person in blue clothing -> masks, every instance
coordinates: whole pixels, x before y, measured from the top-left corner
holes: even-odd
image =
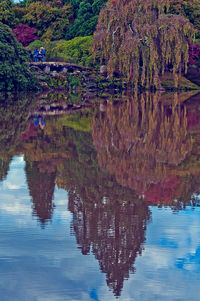
[[[34,60],[34,62],[38,62],[38,58],[39,52],[37,48],[36,47],[33,54]]]
[[[36,128],[39,127],[42,129],[44,129],[44,128],[46,124],[45,119],[43,115],[39,115],[35,114],[33,117],[33,123]]]
[[[32,63],[33,59],[33,54],[30,48],[27,48],[28,53],[30,57],[30,60]]]
[[[45,62],[46,51],[47,50],[43,47],[40,48],[40,53],[42,56],[42,61]]]

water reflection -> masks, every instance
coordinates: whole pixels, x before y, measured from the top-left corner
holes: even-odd
[[[88,203],[74,195],[71,195],[69,201],[69,209],[73,214],[73,220],[72,225],[76,238],[81,250],[84,255],[88,254],[91,250],[99,262],[101,271],[106,274],[106,279],[108,286],[113,292],[115,296],[119,296],[123,286],[123,281],[129,277],[129,271],[134,272],[134,263],[137,255],[142,253],[143,244],[145,240],[145,236],[146,224],[150,216],[150,212],[147,205],[140,203],[136,203],[131,198],[130,202],[124,203],[115,202],[113,203],[108,199],[99,200]]]
[[[196,160],[197,165],[195,171],[193,164],[194,157],[198,151],[196,136],[192,136],[190,128],[192,116],[189,109],[179,101],[176,96],[172,104],[169,105],[151,98],[146,95],[141,95],[140,99],[129,98],[128,102],[118,105],[111,103],[107,104],[105,112],[99,112],[92,121],[92,132],[93,142],[98,153],[98,162],[101,168],[108,170],[109,173],[115,175],[117,181],[122,185],[135,190],[140,197],[157,204],[162,203],[166,205],[171,205],[178,206],[177,201],[186,203],[191,200],[191,195],[199,190],[199,162]],[[199,120],[199,109],[194,114]],[[176,199],[176,203],[172,204]]]
[[[33,204],[33,215],[37,216],[42,226],[44,227],[46,222],[50,220],[51,220],[52,215],[54,206],[52,201],[53,199],[55,184],[56,173],[55,172],[49,173],[40,172],[39,170],[36,162],[29,162],[27,159],[25,169],[27,180],[28,187]]]
[[[200,110],[198,102],[194,100],[187,104],[183,103],[184,97],[176,95],[165,96],[145,94],[138,98],[126,97],[122,103],[114,103],[107,100],[100,104],[100,109],[88,109],[70,116],[48,117],[30,118],[31,101],[26,100],[17,106],[12,103],[0,107],[0,182],[6,178],[12,156],[24,154],[26,179],[32,203],[32,214],[37,217],[43,230],[52,219],[55,210],[54,199],[55,187],[66,190],[68,194],[68,210],[72,213],[71,232],[76,238],[78,246],[84,256],[92,252],[99,263],[101,271],[106,275],[107,286],[113,291],[115,296],[120,296],[124,284],[124,280],[129,278],[131,273],[135,272],[135,263],[137,256],[142,254],[145,245],[147,225],[151,218],[151,213],[148,205],[169,206],[175,211],[183,209],[188,205],[197,206],[198,202],[200,171],[200,161],[199,157],[200,149],[199,135],[200,131]]]

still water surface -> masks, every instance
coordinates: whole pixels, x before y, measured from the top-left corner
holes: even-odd
[[[184,95],[162,96],[143,95],[137,100],[131,97],[119,104],[104,99],[100,106],[70,115],[54,116],[30,116],[31,104],[27,99],[18,104],[10,102],[0,106],[0,280],[0,296],[2,301],[71,301],[80,300],[113,301],[117,299],[123,301],[186,300],[198,301],[200,294],[200,160],[200,96],[195,96],[183,103]]]

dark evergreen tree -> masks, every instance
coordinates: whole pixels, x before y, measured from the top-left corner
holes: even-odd
[[[98,19],[98,17],[100,10],[106,2],[106,0],[82,0],[84,1],[71,0],[71,4],[73,8],[74,16],[75,21],[74,22],[66,33],[66,39],[69,40],[75,37],[80,36],[87,36],[92,35],[95,30]]]

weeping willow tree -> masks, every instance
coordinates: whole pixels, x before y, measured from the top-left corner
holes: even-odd
[[[194,36],[194,29],[188,20],[182,16],[168,14],[170,0],[109,0],[105,8],[102,9],[100,13],[98,23],[94,37],[93,47],[94,57],[100,56],[101,63],[107,64],[108,74],[112,77],[114,72],[118,72],[122,74],[128,82],[134,83],[136,87],[140,84],[148,88],[153,86],[157,88],[160,87],[160,83],[159,76],[163,74],[167,71],[173,72],[177,84],[178,76],[181,72],[187,72],[188,52],[188,41],[192,40]]]

